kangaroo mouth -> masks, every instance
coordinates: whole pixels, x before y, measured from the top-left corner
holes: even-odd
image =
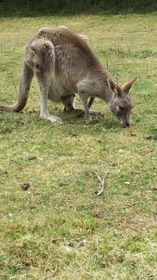
[[[130,122],[126,121],[122,121],[122,119],[120,122],[123,127],[123,128],[127,128],[131,125]]]
[[[130,123],[128,122],[124,123],[122,123],[123,128],[128,128],[130,125]]]

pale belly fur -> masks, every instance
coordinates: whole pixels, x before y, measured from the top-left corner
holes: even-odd
[[[76,90],[69,89],[65,88],[63,84],[60,83],[62,82],[53,81],[50,87],[48,95],[48,99],[52,100],[54,102],[62,102],[63,98],[67,96],[74,95],[76,91]]]

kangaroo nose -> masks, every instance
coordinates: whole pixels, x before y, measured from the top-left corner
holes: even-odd
[[[126,128],[130,126],[131,122],[128,120],[121,119],[120,122],[124,128]]]
[[[126,122],[122,124],[124,128],[126,128],[130,126],[130,123],[128,122]]]
[[[126,128],[130,126],[130,122],[126,122],[124,125],[124,128]]]

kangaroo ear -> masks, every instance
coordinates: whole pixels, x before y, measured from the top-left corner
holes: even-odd
[[[122,92],[123,92],[119,85],[118,85],[112,80],[110,79],[106,80],[108,81],[108,85],[111,91],[115,93],[117,96],[122,96]]]
[[[122,90],[127,93],[129,93],[129,92],[131,89],[135,81],[136,81],[137,77],[136,77],[130,81],[122,86]]]

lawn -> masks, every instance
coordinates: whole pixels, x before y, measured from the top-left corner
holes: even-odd
[[[99,116],[96,124],[86,125],[84,119],[63,113],[61,104],[49,103],[50,112],[64,119],[64,125],[52,125],[49,121],[39,120],[39,95],[35,80],[33,83],[28,103],[21,113],[0,113],[0,213],[1,217],[0,230],[0,280],[44,280],[48,279],[67,280],[157,280],[157,123],[157,18],[155,13],[144,15],[94,15],[56,16],[28,18],[0,18],[0,103],[13,104],[16,100],[22,65],[24,46],[29,38],[42,26],[65,25],[75,32],[84,34],[89,37],[90,44],[105,67],[107,67],[116,82],[123,84],[137,76],[137,80],[132,90],[132,95],[135,105],[132,116],[132,126],[127,129],[122,128],[117,120],[109,110],[104,102],[100,100],[94,101],[93,109],[103,112],[105,117]],[[96,195],[101,186],[96,173],[102,178],[105,177],[105,190],[100,196]],[[26,182],[29,189],[24,190]],[[78,98],[76,105],[81,106]]]

